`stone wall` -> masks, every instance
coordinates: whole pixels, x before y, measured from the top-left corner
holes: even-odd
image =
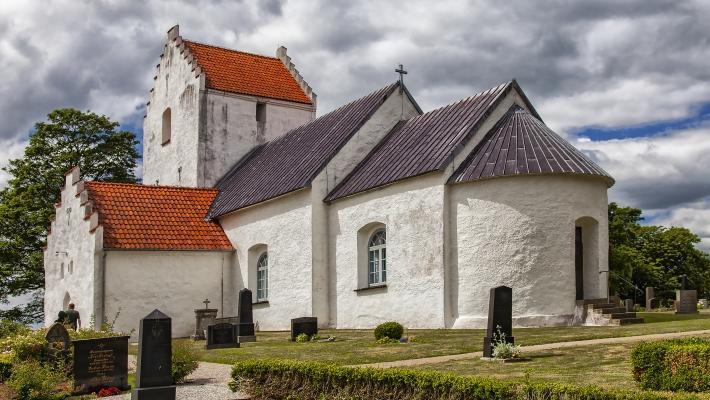
[[[575,307],[575,273],[574,250],[575,226],[580,217],[598,222],[596,248],[587,245],[585,261],[598,260],[596,265],[585,265],[585,279],[593,281],[584,285],[587,299],[605,297],[608,242],[606,182],[601,178],[581,176],[543,175],[500,178],[454,185],[450,189],[450,236],[453,246],[449,263],[453,274],[451,278],[456,284],[451,286],[453,328],[485,328],[489,289],[503,284],[513,288],[513,319],[518,326],[571,324]]]
[[[96,284],[101,278],[101,255],[103,232],[101,226],[92,231],[92,227],[96,227],[97,216],[86,218],[85,211],[80,194],[84,184],[79,179],[79,170],[75,168],[65,178],[65,186],[61,192],[60,204],[56,209],[55,219],[51,224],[50,232],[47,238],[47,247],[44,253],[45,283],[44,304],[45,326],[49,326],[57,317],[58,311],[65,310],[69,301],[73,302],[81,315],[83,324],[88,325],[91,315],[95,315],[99,320],[102,316],[100,299],[102,294]]]
[[[210,307],[219,309],[218,316],[233,316],[236,312],[236,290],[228,285],[224,287],[222,283],[222,276],[228,274],[233,267],[233,252],[203,251],[106,251],[105,290],[105,317],[110,321],[117,317],[114,329],[124,332],[132,332],[132,340],[137,340],[139,321],[155,309],[159,310],[172,318],[172,337],[188,337],[194,332],[195,322],[194,309],[204,308],[203,299],[211,300]]]

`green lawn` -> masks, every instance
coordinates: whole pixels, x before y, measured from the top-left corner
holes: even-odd
[[[194,346],[199,351],[201,360],[205,361],[230,364],[238,360],[272,358],[323,361],[347,365],[399,360],[471,352],[482,350],[482,339],[485,334],[485,330],[463,330],[441,329],[437,330],[407,330],[404,335],[417,336],[421,343],[379,345],[375,344],[372,330],[323,330],[319,333],[323,336],[333,335],[338,339],[334,343],[293,343],[288,340],[289,332],[258,332],[256,343],[243,343],[241,348],[233,349],[219,349],[207,351],[203,349],[204,341],[194,342]],[[609,337],[631,336],[648,334],[710,329],[710,313],[704,312],[699,315],[677,316],[671,313],[639,313],[648,323],[621,327],[566,327],[513,329],[517,344],[528,345]],[[131,350],[134,354],[137,348],[131,345]]]
[[[535,381],[558,382],[567,384],[582,385],[590,384],[608,388],[631,389],[638,389],[637,384],[633,379],[630,361],[630,354],[634,344],[617,344],[613,345],[603,345],[585,346],[525,353],[525,357],[533,358],[530,362],[506,363],[478,360],[466,360],[420,366],[415,369],[433,370],[469,376],[474,375],[485,376],[499,379],[521,381],[528,379]],[[706,338],[710,335],[701,335]]]

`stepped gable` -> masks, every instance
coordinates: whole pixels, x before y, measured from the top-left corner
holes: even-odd
[[[82,182],[81,201],[84,206],[87,220],[97,214],[99,219],[91,225],[94,230],[98,225],[103,227],[103,249],[168,250],[209,250],[232,251],[233,247],[219,224],[205,220],[204,216],[217,193],[217,189],[204,189],[101,182],[92,181]]]
[[[514,80],[450,105],[423,114],[402,122],[394,127],[370,154],[326,197],[325,201],[331,201],[444,168],[450,160],[453,153],[468,141],[479,125],[509,90],[517,86]]]
[[[399,83],[394,83],[341,107],[254,149],[217,183],[219,193],[212,204],[207,218],[213,218],[307,187],[316,176],[395,90],[399,87]]]
[[[549,128],[537,118],[515,104],[486,136],[449,179],[449,183],[455,183],[509,176],[551,174],[582,174],[604,177],[609,188],[614,184],[613,178],[599,166]]]

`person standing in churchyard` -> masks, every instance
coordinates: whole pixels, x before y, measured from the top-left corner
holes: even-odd
[[[81,327],[81,323],[80,316],[79,312],[75,310],[75,306],[72,302],[68,305],[69,309],[66,312],[66,318],[70,327],[76,331]]]

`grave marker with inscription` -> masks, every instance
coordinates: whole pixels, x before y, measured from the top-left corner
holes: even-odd
[[[172,367],[171,326],[171,318],[156,309],[140,321],[139,332],[139,344],[136,377],[137,388],[133,390],[131,400],[176,400],[176,388],[173,384],[171,372]]]
[[[70,342],[71,343],[69,334],[65,326],[59,322],[55,322],[50,327],[45,335],[45,339],[47,342],[46,351],[51,360],[55,360],[61,358],[69,353]]]
[[[128,383],[128,344],[129,336],[113,337],[72,341],[74,349],[73,364],[74,394],[86,394],[94,392],[106,387],[115,387],[121,390],[131,389]]]
[[[240,346],[238,339],[237,325],[230,323],[220,323],[208,326],[207,339],[207,343],[205,347],[207,350],[221,348],[239,348]]]
[[[295,341],[297,336],[303,333],[307,334],[310,337],[318,333],[317,317],[302,317],[300,318],[296,318],[291,320],[291,341]]]
[[[202,302],[206,305],[204,309],[194,309],[195,315],[195,329],[194,334],[190,337],[194,340],[203,340],[207,337],[205,335],[208,326],[214,324],[217,316],[218,309],[213,309],[207,308],[210,302],[207,298]]]
[[[252,342],[256,341],[255,330],[253,319],[252,291],[246,288],[245,288],[239,291],[238,306],[238,315],[239,321],[238,328],[239,342]]]
[[[484,338],[484,342],[483,357],[493,357],[493,348],[498,340],[503,340],[508,343],[514,344],[514,338],[512,335],[512,288],[504,286],[500,286],[495,288],[490,289],[488,321],[487,322],[487,334]],[[504,334],[504,339],[498,336]]]

